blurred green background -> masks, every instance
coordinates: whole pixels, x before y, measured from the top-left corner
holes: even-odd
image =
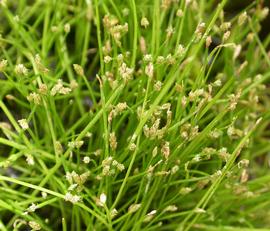
[[[235,14],[239,13],[241,11],[246,7],[253,2],[260,2],[263,7],[267,7],[270,8],[270,0],[229,0],[227,5],[226,6],[225,11],[226,11],[225,13],[234,15]],[[262,24],[262,28],[260,32],[260,36],[261,38],[265,38],[270,32],[270,14],[268,14],[268,17],[264,20]],[[217,1],[218,4],[221,1]]]

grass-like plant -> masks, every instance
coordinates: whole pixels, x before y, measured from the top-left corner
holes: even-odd
[[[165,230],[187,231],[192,230],[269,230],[270,225],[269,142],[270,103],[269,99],[270,57],[268,52],[270,35],[263,39],[259,36],[261,22],[266,18],[269,11],[260,0],[254,1],[240,12],[230,14],[226,10],[231,1],[199,0],[28,0],[1,0],[0,17],[0,230],[97,231],[106,230],[136,231]]]

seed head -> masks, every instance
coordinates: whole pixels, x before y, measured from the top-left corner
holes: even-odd
[[[113,115],[115,116],[121,113],[125,110],[126,110],[128,106],[126,102],[119,102],[115,107],[115,109],[113,111]]]
[[[187,8],[190,4],[191,4],[192,0],[187,0],[185,2]]]
[[[120,172],[121,172],[125,170],[125,166],[123,164],[119,163],[118,162],[116,166],[117,168]]]
[[[203,22],[199,24],[196,29],[195,33],[197,38],[200,39],[204,33],[206,28],[206,26],[204,22]]]
[[[3,7],[6,7],[7,5],[7,0],[2,0],[0,3]]]
[[[235,94],[233,94],[229,95],[229,110],[234,110],[236,107],[238,101],[241,96],[241,91],[239,91]]]
[[[28,165],[33,166],[35,163],[33,156],[31,154],[27,154],[27,156],[26,161]]]
[[[246,11],[244,12],[239,16],[238,20],[238,24],[239,26],[243,25],[246,21],[247,17],[247,12]]]
[[[141,26],[145,28],[147,28],[149,26],[149,22],[147,18],[145,17],[144,16],[141,20]]]
[[[182,57],[183,56],[185,52],[185,48],[182,44],[178,44],[177,48],[176,49],[176,55],[180,57]]]
[[[171,55],[173,54],[168,54],[165,59],[166,62],[170,65],[174,65],[176,62],[175,58]]]
[[[15,73],[21,75],[27,76],[28,74],[28,69],[23,65],[25,64],[17,64],[15,67]]]
[[[240,182],[243,183],[247,182],[249,178],[249,175],[247,169],[243,169],[241,175]]]
[[[132,143],[129,148],[130,151],[132,151],[136,150],[136,146],[137,147],[135,143]]]
[[[112,58],[111,57],[107,55],[107,56],[104,57],[104,61],[106,64],[111,62],[112,60]]]
[[[166,141],[163,146],[162,145],[161,151],[163,155],[166,160],[169,158],[170,152],[170,148],[169,144],[170,146],[169,142]]]
[[[145,54],[143,57],[143,61],[147,63],[152,62],[153,58],[151,54]]]
[[[158,81],[154,84],[154,88],[156,91],[160,91],[163,84],[161,83],[163,82]]]
[[[185,188],[181,188],[179,192],[181,195],[185,195],[190,193],[192,190],[190,187],[183,187]]]
[[[70,31],[70,24],[68,23],[67,22],[64,26],[64,31],[67,33],[71,32]]]
[[[133,68],[129,68],[126,63],[122,63],[122,65],[120,66],[118,70],[119,70],[119,73],[122,78],[126,84],[129,80],[133,79],[132,78],[132,75],[134,71],[134,69]]]
[[[42,192],[42,194],[41,192],[42,198],[46,199],[47,197],[47,193],[46,192]]]
[[[172,2],[172,0],[162,0],[162,4],[161,7],[165,10],[166,10],[171,6]]]
[[[4,59],[0,61],[0,72],[6,71],[5,70],[8,64],[7,60],[4,60]]]
[[[71,89],[69,88],[64,87],[63,84],[63,82],[60,78],[57,82],[57,83],[51,90],[51,95],[54,96],[57,94],[61,94],[65,95],[71,92]]]
[[[249,163],[249,160],[247,159],[243,159],[239,161],[237,165],[239,169],[248,167]]]
[[[167,39],[171,38],[174,32],[175,32],[174,28],[170,25],[166,30],[167,35]]]
[[[143,221],[144,222],[148,222],[152,220],[154,216],[157,212],[157,210],[153,210],[147,214],[146,215]]]
[[[69,85],[71,90],[73,90],[77,88],[78,88],[79,85],[77,81],[73,79],[74,80],[71,80]]]
[[[9,123],[5,122],[0,122],[0,129],[7,130],[11,130],[11,125]]]
[[[55,33],[58,32],[59,28],[56,26],[52,26],[51,29],[51,31]]]
[[[222,131],[217,129],[215,129],[209,133],[209,137],[214,138],[212,139],[217,139],[218,138],[222,135]]]
[[[238,45],[236,45],[234,49],[233,59],[236,59],[240,54],[242,47],[240,44]]]
[[[224,33],[223,37],[223,41],[227,41],[229,39],[231,32],[230,31],[226,31],[228,32]]]
[[[102,166],[106,166],[111,164],[113,160],[114,159],[110,156],[108,157],[102,161]]]
[[[55,144],[55,148],[56,154],[60,155],[61,154],[63,153],[63,148],[60,142],[58,141],[56,141]]]
[[[81,197],[77,195],[74,195],[69,192],[68,191],[65,195],[64,200],[67,201],[68,201],[74,204],[80,201],[81,199]]]
[[[32,93],[31,93],[27,96],[27,100],[30,102],[34,102],[35,105],[40,105],[41,103],[41,99],[40,95],[34,92]]]
[[[269,12],[269,8],[267,7],[265,7],[259,11],[259,15],[258,15],[261,21],[262,20],[263,20],[268,16]]]
[[[110,40],[106,40],[104,46],[103,45],[102,49],[105,55],[108,55],[112,50],[111,44]]]
[[[199,97],[203,95],[205,91],[203,90],[205,89],[196,89],[195,91],[191,91],[189,94],[189,99],[191,102],[194,101]]]
[[[176,16],[180,18],[183,17],[183,13],[182,9],[178,9],[176,13]]]
[[[20,119],[22,120],[18,120],[19,125],[20,125],[23,130],[27,130],[29,127],[28,123],[26,119]]]
[[[210,36],[209,35],[206,39],[206,46],[207,48],[210,47],[210,46],[212,42],[212,37]]]
[[[47,94],[48,90],[48,88],[46,84],[40,84],[40,85],[38,90],[40,94],[45,95]]]
[[[147,51],[147,47],[146,42],[144,38],[144,37],[141,36],[139,41],[141,53],[142,52],[144,55]]]
[[[70,141],[72,142],[68,142],[68,147],[72,149],[76,148],[79,149],[84,143],[84,141]]]
[[[90,159],[91,161],[90,157],[86,156],[83,158],[83,162],[86,164],[90,163]]]
[[[169,212],[174,212],[178,210],[178,207],[175,205],[171,205],[167,206],[164,210],[164,211]]]
[[[29,212],[35,212],[35,210],[39,208],[38,207],[36,204],[32,203],[30,207],[29,205],[29,208],[26,210]]]
[[[110,213],[110,215],[112,219],[116,216],[117,216],[118,212],[114,207]]]
[[[109,138],[110,148],[111,146],[112,150],[115,150],[117,147],[117,142],[115,132],[111,132],[113,133],[110,133]]]
[[[254,39],[254,33],[250,32],[247,36],[247,38],[246,38],[249,43],[253,41]]]
[[[154,72],[154,67],[152,62],[151,62],[146,66],[145,70],[145,74],[150,78],[153,78]]]
[[[171,172],[172,175],[176,174],[180,168],[178,167],[180,166],[176,165],[172,167]]]
[[[128,8],[124,8],[122,11],[122,12],[125,17],[129,15],[130,10]]]
[[[158,64],[161,64],[165,62],[165,57],[163,56],[158,56],[156,61],[157,61]]]
[[[141,204],[133,204],[129,206],[128,211],[130,213],[135,213],[138,209],[139,211],[139,209],[141,206]]]
[[[59,94],[65,95],[70,93],[71,91],[71,89],[66,87],[63,87],[59,89]]]
[[[39,55],[40,54],[36,54],[34,60],[34,61],[36,65],[38,70],[43,73],[48,73],[49,71],[49,69],[48,69],[42,64],[41,59]]]
[[[101,204],[104,205],[105,205],[106,201],[107,201],[107,197],[105,193],[102,193],[99,198]]]
[[[36,223],[38,222],[33,221],[29,221],[28,225],[29,223],[29,225],[32,229],[33,230],[41,230],[41,228],[40,224]]]
[[[225,22],[220,25],[220,29],[224,32],[228,31],[231,27],[231,23],[229,22]]]
[[[77,75],[82,76],[84,76],[84,71],[82,67],[83,66],[81,66],[77,64],[73,64],[74,71],[75,71]]]
[[[207,212],[203,209],[201,208],[197,208],[193,211],[196,213],[200,213],[198,214],[205,213]]]

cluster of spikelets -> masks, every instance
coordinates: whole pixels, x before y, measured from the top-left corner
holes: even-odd
[[[183,230],[197,229],[210,230],[218,226],[253,227],[263,227],[270,224],[265,216],[270,214],[269,206],[264,201],[270,190],[267,177],[263,177],[269,167],[269,157],[265,156],[269,149],[266,130],[269,123],[267,84],[269,73],[270,59],[267,50],[270,38],[263,44],[259,38],[260,24],[267,16],[269,11],[260,0],[253,3],[237,15],[229,16],[224,9],[226,0],[217,5],[207,1],[185,0],[139,1],[129,0],[127,5],[120,1],[36,1],[33,5],[1,0],[0,20],[4,20],[3,33],[0,38],[0,82],[1,86],[0,99],[1,116],[0,159],[0,213],[1,217],[0,226],[5,230],[19,230],[26,227],[36,230]],[[22,10],[24,5],[40,11],[31,11],[29,16]]]

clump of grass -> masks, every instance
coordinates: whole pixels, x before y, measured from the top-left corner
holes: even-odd
[[[264,7],[263,1],[255,1],[240,12],[232,15],[226,12],[227,1],[197,1],[193,0],[129,1],[98,0],[90,1],[23,1],[1,1],[0,16],[1,26],[0,51],[0,109],[1,128],[0,147],[0,224],[1,230],[138,230],[262,230],[269,227],[269,131],[269,98],[268,89],[270,60],[268,51],[270,36],[262,40],[259,36],[261,22],[268,15],[268,8]]]

